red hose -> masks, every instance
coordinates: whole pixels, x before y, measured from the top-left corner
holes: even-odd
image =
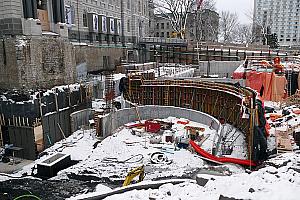
[[[194,148],[197,153],[206,158],[223,163],[232,163],[247,166],[257,166],[255,165],[257,164],[250,160],[246,160],[234,158],[226,157],[222,157],[220,158],[213,155],[207,152],[197,145],[194,141],[190,140],[190,143],[193,148]]]

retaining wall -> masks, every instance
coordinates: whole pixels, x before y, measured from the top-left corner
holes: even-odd
[[[228,77],[232,76],[233,72],[242,64],[242,61],[211,61],[210,60],[209,65],[207,61],[201,61],[199,66],[197,70],[195,72],[195,76],[198,76],[203,75],[208,73],[212,75],[218,75],[222,77]]]
[[[151,106],[141,106],[137,107],[138,112],[140,116],[141,120],[153,119],[158,118],[160,119],[167,118],[170,116],[180,118],[185,118],[195,122],[210,126],[214,129],[219,132],[220,130],[220,125],[219,121],[215,118],[207,114],[195,110],[176,107],[170,106],[155,106],[157,105]],[[111,135],[116,130],[120,127],[129,122],[138,121],[138,117],[135,108],[126,108],[104,116],[101,118],[102,122],[102,133],[101,137],[107,137]]]
[[[82,110],[75,112],[70,115],[71,121],[71,133],[73,133],[78,130],[83,126],[85,126],[89,124],[89,120],[94,118],[93,117],[94,113],[95,113],[94,110],[90,109],[86,109]]]

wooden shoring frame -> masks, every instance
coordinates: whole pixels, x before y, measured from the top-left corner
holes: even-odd
[[[242,98],[247,97],[253,98],[253,92],[248,89],[228,84],[186,80],[168,80],[164,81],[158,80],[144,80],[143,83],[137,80],[133,80],[135,87],[135,91],[132,95],[140,95],[140,103],[146,105],[152,104],[153,105],[161,105],[181,107],[185,107],[189,104],[189,108],[201,111],[217,118],[218,119],[221,117],[225,118],[227,122],[233,125],[238,129],[244,131],[248,144],[248,155],[250,159],[252,151],[254,121],[241,118],[241,104]],[[250,112],[250,118],[253,119],[254,112]],[[248,109],[250,109],[251,105],[247,105]],[[132,98],[136,101],[138,98]]]

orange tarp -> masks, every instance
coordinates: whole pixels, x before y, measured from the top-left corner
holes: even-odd
[[[300,74],[299,72],[298,79],[298,87],[300,90]]]
[[[285,95],[285,90],[287,82],[286,78],[283,76],[274,76],[274,79],[272,87],[272,96],[271,100],[277,102],[282,100]]]
[[[251,71],[252,72],[247,72],[246,79],[246,86],[251,88],[257,91],[258,92],[260,92],[263,87],[263,94],[262,98],[263,100],[274,101],[278,101],[282,100],[285,94],[285,90],[286,84],[287,82],[285,77],[283,76],[278,76],[274,73],[261,72]]]
[[[251,88],[259,92],[260,91],[263,84],[263,79],[262,74],[264,73],[260,73],[253,71],[254,72],[250,71],[252,72],[247,72],[246,77],[246,86]]]

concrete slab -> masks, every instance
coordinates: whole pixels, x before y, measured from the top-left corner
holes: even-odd
[[[34,162],[31,160],[22,159],[18,158],[15,158],[15,160],[16,160],[18,164],[12,164],[0,162],[0,173],[12,174],[20,170],[25,166],[30,164]]]

